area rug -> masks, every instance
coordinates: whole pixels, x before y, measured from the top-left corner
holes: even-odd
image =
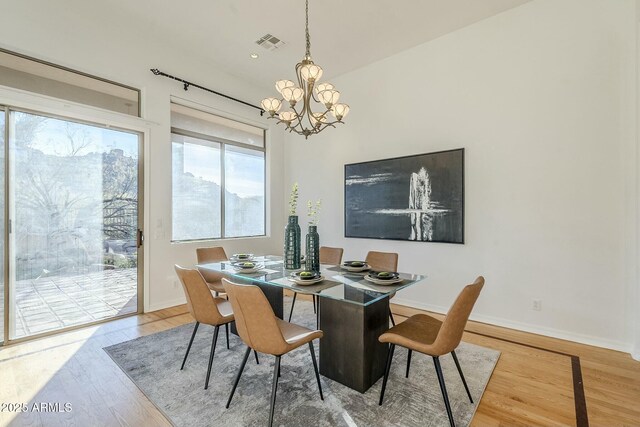
[[[246,348],[237,336],[230,335],[230,349],[226,349],[224,334],[222,328],[218,341],[208,390],[203,389],[213,331],[213,327],[201,325],[196,336],[184,370],[179,370],[193,327],[192,323],[104,348],[114,361],[175,426],[254,426],[267,424],[274,357],[261,354],[259,365],[250,357],[229,409],[225,409],[225,404]],[[448,421],[432,358],[413,352],[410,377],[405,379],[407,349],[396,347],[383,407],[378,405],[382,378],[363,395],[321,375],[325,401],[320,400],[307,345],[282,357],[273,426],[449,426]],[[441,363],[456,424],[464,427],[469,424],[500,355],[497,351],[463,342],[456,351],[475,403],[470,403],[451,356],[442,356]],[[299,299],[296,304],[292,321],[310,327],[315,325],[312,303]],[[288,297],[285,302],[285,314],[291,301]]]

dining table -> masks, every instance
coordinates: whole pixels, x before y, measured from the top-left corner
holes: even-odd
[[[398,291],[423,281],[427,276],[418,274],[398,273],[402,281],[395,284],[375,284],[365,279],[367,272],[348,271],[339,265],[320,265],[320,273],[324,279],[320,283],[308,284],[299,284],[290,280],[297,270],[285,269],[282,256],[268,255],[253,257],[251,261],[261,268],[254,273],[242,273],[235,268],[232,261],[225,261],[199,264],[195,267],[204,275],[209,272],[222,274],[234,282],[250,284],[260,287],[270,304],[276,316],[284,320],[284,289],[303,294],[316,296],[318,301],[317,324],[324,334],[319,343],[319,367],[321,375],[363,393],[384,375],[388,344],[378,342],[379,336],[389,329],[389,298]],[[236,332],[233,324],[232,331]]]

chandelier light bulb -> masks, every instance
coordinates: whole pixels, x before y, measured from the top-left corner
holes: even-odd
[[[327,109],[331,109],[331,107],[337,103],[340,97],[340,92],[332,89],[327,89],[329,90],[324,90],[318,93],[319,100],[324,104]]]
[[[330,90],[335,89],[335,86],[333,84],[329,83],[318,83],[320,84],[316,85],[314,89],[317,95],[318,94],[325,90]]]
[[[284,122],[289,126],[293,120],[297,119],[297,114],[294,112],[288,111],[284,111],[286,112],[281,112],[279,115],[280,120]]]
[[[321,67],[313,63],[308,63],[303,65],[300,69],[300,73],[303,79],[310,84],[313,83],[321,78],[323,71]]]
[[[262,100],[261,104],[262,108],[266,111],[273,117],[281,107],[281,102],[279,99],[273,98],[266,98]]]
[[[287,87],[294,87],[295,85],[294,81],[283,79],[285,80],[280,80],[276,82],[275,86],[278,92],[282,94],[282,90]]]
[[[324,122],[325,124],[327,120],[325,115],[321,113],[312,113],[309,117],[310,121],[313,126],[317,128],[321,126]]]
[[[332,107],[332,112],[335,117],[338,121],[342,121],[343,118],[349,113],[350,107],[346,104],[337,104]]]
[[[304,97],[304,92],[301,88],[293,86],[294,87],[288,86],[283,88],[281,93],[284,99],[289,102],[291,106],[293,106]]]

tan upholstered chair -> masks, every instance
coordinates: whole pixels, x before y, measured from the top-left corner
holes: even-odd
[[[196,251],[198,264],[227,261],[228,258],[223,247],[208,247],[206,248],[197,248]],[[204,271],[203,269],[202,274],[208,286],[215,294],[217,297],[220,293],[224,293],[224,289],[221,283],[222,274],[211,271]]]
[[[227,349],[229,345],[228,330],[228,326],[230,322],[235,321],[231,304],[227,300],[213,296],[204,279],[198,270],[186,269],[175,264],[175,270],[182,284],[185,294],[189,311],[196,321],[190,341],[180,369],[183,369],[186,361],[198,328],[201,323],[211,325],[215,327],[205,383],[205,389],[207,389],[209,381],[211,370],[220,325],[225,325],[227,336]]]
[[[373,270],[378,271],[384,271],[395,272],[397,271],[398,257],[398,253],[389,253],[385,252],[369,251],[366,257],[365,261]]]
[[[330,265],[340,265],[342,261],[343,252],[343,248],[337,248],[321,246],[319,251],[319,255],[320,263]]]
[[[309,345],[311,355],[321,399],[323,400],[322,390],[312,341],[323,336],[322,330],[311,330],[282,320],[276,317],[266,297],[258,286],[235,284],[223,278],[223,284],[236,314],[236,324],[240,338],[247,346],[243,361],[237,374],[226,407],[229,407],[249,355],[251,349],[263,353],[274,355],[275,359],[272,388],[269,421],[269,426],[273,425],[273,419],[278,378],[280,371],[280,362],[283,355],[305,344]]]
[[[397,272],[398,257],[398,253],[391,253],[383,252],[369,251],[365,260],[366,263],[370,266],[372,270],[377,271]],[[389,307],[389,317],[393,326],[395,326],[395,320]],[[389,300],[395,296],[395,292],[389,294]]]
[[[395,326],[380,336],[379,341],[390,344],[379,404],[382,405],[395,346],[399,345],[409,350],[407,362],[406,374],[408,378],[412,351],[416,351],[433,357],[434,363],[449,420],[452,427],[455,426],[441,367],[439,357],[451,353],[469,398],[473,404],[472,398],[457,357],[455,351],[461,340],[467,321],[484,284],[484,278],[481,276],[476,279],[474,283],[465,287],[459,295],[442,322],[428,315],[418,314]]]
[[[341,248],[336,248],[321,246],[319,253],[319,258],[320,264],[333,265],[340,265],[342,261],[343,249]],[[292,303],[288,320],[291,321],[294,307],[297,295],[298,293],[294,292]],[[314,313],[317,313],[316,301],[316,296],[312,294]]]

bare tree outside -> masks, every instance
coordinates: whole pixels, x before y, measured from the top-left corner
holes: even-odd
[[[127,155],[122,148],[105,149],[104,142],[95,127],[18,112],[15,116],[15,199],[16,270],[19,279],[30,278],[61,272],[81,272],[118,266],[132,268],[136,266],[136,248],[138,176],[137,156]],[[125,134],[132,142],[137,144],[137,136]],[[119,131],[113,138],[123,139]]]
[[[111,316],[120,313],[127,307],[136,308],[138,201],[138,135],[121,131],[19,112],[11,112],[11,160],[13,264],[18,296],[17,301],[25,334],[33,333]],[[30,313],[30,305],[43,300],[53,312],[49,323],[27,325],[31,319],[48,317],[41,313]]]

